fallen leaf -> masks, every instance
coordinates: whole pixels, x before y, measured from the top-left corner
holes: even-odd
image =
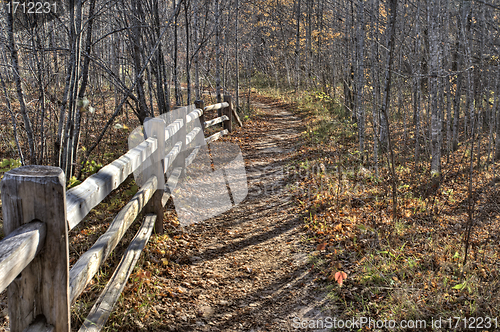
[[[335,273],[334,278],[335,276],[335,281],[341,286],[343,285],[343,281],[347,278],[347,274],[345,272],[339,271]]]
[[[322,250],[326,250],[325,249],[327,245],[327,243],[321,243],[323,244],[319,244],[316,249],[320,251]]]

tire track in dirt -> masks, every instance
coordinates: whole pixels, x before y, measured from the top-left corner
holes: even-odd
[[[184,279],[185,291],[190,303],[180,303],[181,310],[171,314],[172,324],[164,329],[178,331],[293,331],[293,317],[323,318],[330,315],[326,295],[318,293],[306,254],[314,249],[304,242],[303,216],[297,214],[289,191],[285,187],[286,177],[281,176],[285,165],[291,161],[292,154],[300,144],[300,132],[304,131],[301,120],[282,108],[256,102],[254,106],[257,110],[256,118],[233,135],[233,139],[241,138],[241,147],[246,166],[249,189],[248,197],[240,204],[228,212],[204,222],[187,227],[183,230],[198,242],[198,249],[186,253],[189,257],[188,270]]]

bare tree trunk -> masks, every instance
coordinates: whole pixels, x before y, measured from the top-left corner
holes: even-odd
[[[143,123],[146,117],[149,115],[144,88],[144,80],[142,75],[140,75],[142,64],[141,59],[142,55],[141,51],[145,51],[144,46],[141,42],[141,29],[140,31],[141,19],[144,17],[140,0],[131,0],[131,4],[134,11],[133,15],[131,15],[131,22],[132,26],[129,31],[129,36],[132,49],[132,57],[133,59],[135,76],[138,77],[138,82],[136,86],[137,96],[138,101],[137,106],[138,110],[137,111],[140,122]]]
[[[388,24],[388,34],[387,36],[389,53],[386,64],[385,80],[384,89],[384,98],[382,99],[382,103],[380,139],[380,143],[383,150],[384,150],[388,147],[389,139],[389,127],[388,114],[387,110],[389,106],[390,100],[391,80],[393,61],[393,53],[395,34],[395,26],[397,11],[397,0],[390,0],[389,5],[391,12]],[[392,154],[392,148],[391,151]]]
[[[193,62],[194,60],[195,82],[194,86],[195,92],[195,96],[196,100],[201,100],[200,82],[199,71],[199,52],[200,52],[198,48],[200,47],[199,42],[199,5],[198,0],[193,0],[193,7],[194,12],[193,21],[193,26],[195,30],[194,33],[194,44],[197,49],[195,52]]]
[[[361,155],[362,161],[364,160],[364,156],[365,130],[365,112],[363,102],[364,78],[364,49],[365,45],[364,41],[365,37],[364,16],[364,0],[360,0],[358,3],[358,50],[357,55],[358,59],[357,74],[358,74],[357,81],[357,86],[356,93],[357,98],[356,105],[357,109],[358,125],[359,147]]]
[[[449,162],[449,158],[451,153],[452,145],[452,136],[451,132],[452,128],[451,113],[451,97],[452,93],[451,89],[450,76],[451,75],[446,75],[444,79],[445,80],[446,100],[446,131],[447,147],[446,145],[447,162]],[[445,0],[446,11],[444,9],[444,20],[443,35],[442,43],[444,43],[443,66],[445,69],[447,74],[451,71],[451,63],[448,59],[450,58],[450,46],[449,48],[450,41],[448,40],[450,24],[450,16],[448,8],[449,4],[449,0]]]
[[[498,73],[496,81],[496,94],[495,92],[496,100],[495,106],[496,116],[496,129],[495,150],[495,160],[500,160],[500,96],[499,98],[500,90],[500,66],[498,69]]]
[[[313,54],[312,45],[312,14],[313,0],[306,0],[307,19],[306,38],[306,48],[307,46],[306,55],[306,62],[307,78],[309,87],[313,85],[312,72],[312,52]]]
[[[494,110],[496,102],[497,97],[495,93],[493,103],[490,108],[488,102],[486,105],[488,112],[485,113],[488,118],[489,127],[488,148],[487,164],[489,168],[492,159],[493,145],[494,138],[495,120],[495,114]],[[488,91],[487,99],[490,95],[490,91],[493,91],[494,88],[492,87],[490,82],[488,80],[486,91]]]
[[[485,111],[483,108],[483,98],[484,86],[482,78],[481,71],[483,71],[483,63],[485,28],[484,30],[485,23],[485,19],[484,6],[479,6],[479,17],[478,21],[479,29],[479,61],[478,66],[475,66],[474,70],[477,74],[477,80],[475,84],[474,97],[475,104],[477,108],[478,126],[481,124],[481,128],[480,132],[478,127],[477,152],[477,168],[480,169],[481,163],[481,152],[482,154],[481,136],[485,131]]]
[[[474,83],[475,81],[473,77],[472,69],[472,34],[470,31],[470,25],[466,23],[469,21],[469,17],[472,17],[472,11],[470,7],[470,2],[463,7],[463,25],[462,23],[465,48],[465,56],[467,63],[467,111],[469,112],[470,124],[470,147],[469,175],[468,198],[468,206],[467,210],[468,214],[468,218],[465,229],[465,251],[463,265],[464,267],[468,259],[469,241],[474,224],[474,212],[475,200],[473,196],[473,173],[474,151],[474,144],[476,125],[475,106],[473,100]]]
[[[33,28],[31,41],[32,43],[32,50],[36,64],[37,70],[37,81],[39,93],[39,104],[41,109],[40,120],[40,149],[38,155],[40,156],[36,159],[38,165],[42,165],[44,160],[45,132],[45,127],[46,103],[45,95],[44,78],[44,73],[41,62],[40,57],[41,55],[43,58],[43,53],[39,55],[39,50],[43,49],[40,39],[40,35]],[[34,134],[36,134],[36,124],[35,126]]]
[[[473,93],[475,84],[472,70],[472,57],[471,50],[472,38],[469,27],[466,27],[469,15],[471,15],[470,8],[465,6],[463,9],[464,13],[463,18],[463,22],[462,26],[464,30],[462,34],[464,36],[465,52],[465,58],[467,62],[466,68],[467,68],[466,102],[467,108],[465,114],[465,121],[467,124],[467,118],[471,119],[470,120],[470,125],[465,124],[466,130],[466,134],[470,134],[472,140],[471,155],[471,159],[473,159],[472,148],[473,147],[476,121],[475,116],[475,111],[474,98]]]
[[[389,129],[388,112],[387,110],[389,106],[391,85],[392,70],[393,64],[396,22],[397,14],[397,0],[389,0],[389,5],[390,13],[388,27],[388,43],[387,48],[389,51],[386,67],[386,74],[384,92],[384,98],[382,106],[382,113],[385,124],[387,138],[387,142],[390,154],[392,179],[392,194],[393,220],[396,221],[397,217],[397,176],[395,171],[394,154]]]
[[[374,148],[373,146],[374,159],[373,162],[374,162],[376,173],[377,178],[378,176],[378,153],[379,151],[378,142],[379,114],[380,82],[378,74],[378,67],[379,62],[378,51],[378,22],[379,4],[379,0],[373,0],[372,5],[372,11],[375,15],[374,24],[372,20],[372,67],[372,81],[374,86],[372,92],[373,90],[373,103],[372,107],[373,129]]]
[[[462,70],[462,62],[461,60],[462,56],[458,54],[459,50],[457,49],[457,70],[459,73],[456,78],[456,87],[454,105],[453,129],[452,138],[452,150],[455,151],[458,149],[458,127],[460,115],[461,95],[463,76],[461,72]],[[460,48],[459,43],[456,48]]]
[[[34,136],[30,119],[27,110],[23,88],[22,89],[21,77],[17,47],[14,38],[14,23],[12,11],[6,11],[7,21],[8,46],[11,54],[12,70],[16,87],[17,94],[20,106],[20,110],[24,121],[25,130],[28,138],[28,142],[30,153],[30,159],[32,164],[36,164],[36,157],[34,145]]]
[[[188,13],[188,2],[184,2],[185,25],[186,39],[186,70],[187,92],[187,105],[191,105],[191,88],[190,61],[190,55],[189,50],[191,45],[190,36]]]
[[[80,111],[77,104],[78,88],[78,82],[80,78],[81,37],[82,17],[82,8],[83,2],[82,0],[78,0],[74,3],[75,0],[71,0],[70,11],[71,9],[71,39],[70,37],[73,61],[70,62],[70,70],[72,73],[69,90],[69,105],[68,110],[69,112],[66,124],[63,145],[63,160],[62,167],[65,172],[67,180],[68,179],[72,178],[74,162],[73,148],[75,144],[74,137],[75,121]]]
[[[70,97],[70,87],[72,78],[74,73],[73,72],[72,65],[68,65],[67,69],[63,99],[60,106],[58,128],[54,149],[54,164],[59,167],[63,168],[63,155],[64,137],[65,131],[63,131],[66,118],[66,106]],[[75,62],[73,51],[70,57],[70,64]]]
[[[178,64],[178,14],[176,14],[174,20],[174,25],[173,29],[174,35],[174,46],[173,53],[174,51],[173,58],[174,63],[173,74],[174,86],[175,100],[176,106],[180,106],[181,104],[181,92],[179,83]],[[175,5],[175,0],[173,3],[174,7]]]
[[[223,58],[222,65],[222,94],[224,95],[228,93],[229,79],[228,79],[230,67],[229,62],[229,45],[228,30],[225,28],[223,30],[224,34],[223,35],[223,41],[224,47],[223,45],[222,60]],[[226,18],[226,22],[222,22],[222,26],[225,27],[230,26],[229,25],[229,21],[230,15],[226,15],[225,20]]]
[[[297,0],[296,26],[296,30],[295,51],[295,93],[299,93],[298,92],[300,85],[300,69],[299,65],[300,57],[300,27],[301,5],[301,0]]]
[[[25,163],[24,156],[19,142],[17,128],[17,124],[16,119],[11,106],[10,100],[5,83],[5,82],[2,74],[0,70],[0,83],[2,87],[3,92],[5,96],[6,104],[7,111],[8,111],[11,117],[11,118],[13,129],[14,138],[21,163],[24,167]]]
[[[216,50],[216,93],[217,103],[220,103],[222,101],[221,92],[221,79],[220,75],[221,65],[221,57],[220,34],[220,11],[219,0],[215,0],[215,14],[216,36],[216,46],[215,44]],[[222,116],[222,110],[218,109],[218,117]]]
[[[84,99],[89,78],[90,56],[92,49],[92,37],[94,20],[94,16],[95,4],[96,0],[91,0],[89,7],[89,19],[87,23],[87,31],[85,51],[86,55],[83,62],[82,75],[82,80],[78,94],[78,99],[79,103],[83,106],[83,99]],[[75,126],[75,131],[73,136],[74,144],[72,153],[76,161],[80,137],[81,111],[78,111],[76,115]]]
[[[351,120],[354,124],[358,122],[357,112],[356,83],[355,71],[356,73],[355,63],[357,62],[356,49],[357,48],[356,37],[354,3],[354,1],[349,1],[350,6],[350,10],[349,21],[350,21],[348,33],[346,35],[346,41],[350,42],[348,49],[350,50],[349,61],[348,59],[349,66],[345,66],[349,70],[346,81],[348,82],[347,87],[346,103],[348,107],[351,114]]]
[[[253,48],[249,48],[251,49],[248,51],[247,59],[248,57],[247,64],[247,109],[249,112],[250,108],[251,86],[251,75],[253,64]]]
[[[431,0],[427,7],[428,18],[430,51],[429,60],[429,76],[430,92],[429,96],[431,105],[431,152],[432,156],[431,167],[431,175],[433,179],[433,185],[438,185],[440,177],[441,167],[441,144],[440,137],[442,125],[441,124],[440,110],[438,106],[438,98],[441,98],[438,94],[438,77],[440,73],[441,64],[440,43],[441,40],[440,35],[440,0]]]
[[[235,14],[235,80],[236,78],[235,87],[235,98],[236,108],[238,111],[239,107],[239,30],[239,0],[235,0],[236,13]]]
[[[165,63],[163,52],[163,44],[160,40],[161,28],[159,12],[159,7],[158,0],[153,0],[152,5],[153,16],[154,22],[154,42],[160,42],[155,60],[152,64],[152,68],[154,68],[156,79],[157,105],[159,114],[163,114],[168,112],[166,97],[165,81],[166,79]]]
[[[421,46],[421,42],[420,11],[420,1],[417,4],[416,24],[415,31],[416,35],[415,40],[415,51],[417,58],[415,66],[415,70],[416,74],[414,80],[414,106],[415,142],[415,150],[414,152],[415,166],[419,165],[420,155],[420,138],[421,110],[421,79],[422,70],[421,59],[419,53]]]

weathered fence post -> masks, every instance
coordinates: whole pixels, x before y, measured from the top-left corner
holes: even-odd
[[[70,332],[69,277],[68,228],[66,217],[66,202],[65,177],[61,168],[45,166],[23,166],[6,173],[1,183],[2,205],[5,235],[9,234],[22,225],[37,220],[46,223],[46,236],[43,250],[34,259],[8,287],[8,305],[10,321],[10,332],[20,332],[27,328],[38,316],[43,315],[47,323],[53,326],[55,332]]]
[[[151,169],[145,171],[144,177],[146,181],[151,175],[156,175],[158,184],[157,189],[145,208],[145,213],[153,213],[157,216],[155,223],[155,232],[158,234],[163,234],[163,220],[164,210],[162,200],[165,186],[164,169],[165,147],[165,132],[166,124],[163,119],[153,118],[144,122],[144,126],[145,138],[153,137],[157,137],[157,150],[152,157],[153,164]]]
[[[227,132],[232,132],[232,112],[233,114],[232,107],[232,99],[230,95],[224,95],[224,102],[226,102],[230,105],[227,107],[223,108],[223,115],[225,115],[230,119],[223,122],[223,129],[227,129],[229,131]]]
[[[203,132],[205,128],[204,124],[205,120],[204,111],[204,101],[202,100],[198,100],[196,101],[195,102],[195,106],[197,109],[201,109],[203,112],[201,116],[200,115],[199,120],[201,124],[202,133]]]
[[[174,134],[174,139],[173,144],[180,141],[182,142],[181,150],[175,159],[173,163],[173,168],[182,167],[182,174],[185,174],[185,163],[187,147],[186,145],[187,125],[186,123],[187,107],[177,107],[173,110],[178,114],[177,118],[183,120],[183,124],[181,128],[177,132],[175,136]]]

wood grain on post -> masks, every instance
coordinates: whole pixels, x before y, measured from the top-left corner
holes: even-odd
[[[204,128],[205,117],[203,109],[204,111],[204,101],[202,100],[199,100],[195,101],[195,107],[202,110],[203,112],[201,116],[199,118],[201,125],[202,130],[204,131],[205,127]]]
[[[203,130],[199,127],[194,127],[186,136],[186,147],[190,148],[190,145],[194,140],[196,143],[195,139],[202,131]]]
[[[229,119],[226,115],[222,115],[224,116],[220,117],[207,121],[206,120],[204,124],[205,128],[206,128],[210,127],[216,124],[229,120]]]
[[[68,227],[66,219],[66,204],[65,177],[63,172],[60,168],[45,166],[23,166],[6,173],[1,184],[3,218],[4,222],[4,231],[7,236],[19,227],[36,219],[46,224],[46,235],[44,248],[13,282],[8,288],[8,296],[10,324],[10,332],[20,332],[27,328],[41,313],[49,324],[53,326],[56,332],[70,332],[69,274],[68,235]]]
[[[185,167],[186,149],[187,149],[186,142],[187,131],[186,127],[186,123],[187,107],[178,107],[173,111],[178,113],[178,118],[182,119],[183,123],[182,127],[179,130],[174,137],[174,142],[182,142],[181,151],[178,153],[176,158],[173,163],[173,168],[181,167],[183,171]]]
[[[223,122],[225,123],[224,124],[223,129],[227,129],[229,131],[227,132],[232,132],[232,119],[233,115],[232,106],[232,99],[230,95],[224,95],[224,102],[228,102],[228,106],[222,109],[223,113],[224,116],[225,114],[228,118],[228,120]]]
[[[145,207],[145,213],[152,213],[156,215],[155,230],[156,234],[163,234],[163,221],[164,209],[162,203],[163,192],[165,187],[164,170],[165,146],[165,134],[166,124],[163,119],[153,118],[144,123],[144,126],[146,138],[153,137],[157,137],[158,147],[153,156],[153,164],[150,171],[145,172],[145,178],[149,178],[151,175],[155,175],[158,182],[156,191],[151,199]]]
[[[164,205],[163,207],[162,201],[164,190],[156,190],[156,191],[146,206],[144,210],[144,214],[151,213],[156,215],[155,227],[154,228],[156,234],[164,234],[163,225]]]
[[[158,182],[158,188],[163,190],[165,186],[164,175],[163,159],[165,158],[165,134],[166,124],[163,119],[155,118],[148,119],[144,123],[145,139],[152,137],[157,138],[157,149],[153,155],[151,156],[153,165],[150,170],[146,170],[145,173],[149,172],[148,174],[144,174],[144,176],[147,180],[151,175],[156,175]]]
[[[12,232],[0,242],[0,292],[7,288],[12,281],[25,269],[43,248],[46,234],[46,225],[42,222],[36,221],[23,225]]]
[[[194,110],[187,114],[187,122],[188,124],[197,119],[202,115],[203,115],[203,110],[195,108]]]
[[[51,325],[47,323],[45,318],[43,315],[39,315],[35,320],[27,329],[23,330],[23,332],[54,332],[55,330],[54,326]]]
[[[205,141],[207,144],[217,140],[223,136],[228,134],[228,130],[226,129],[223,130],[212,135],[205,139]]]
[[[92,175],[81,184],[67,191],[67,216],[70,231],[81,222],[91,209],[96,206],[114,190],[135,170],[151,156],[157,148],[157,139],[151,138],[146,140],[133,149],[130,150],[123,156],[102,168],[99,172]]]
[[[216,110],[221,110],[223,108],[228,106],[229,105],[225,102],[221,103],[218,103],[204,107],[204,111],[209,112],[207,111]],[[217,115],[220,116],[222,115]]]

